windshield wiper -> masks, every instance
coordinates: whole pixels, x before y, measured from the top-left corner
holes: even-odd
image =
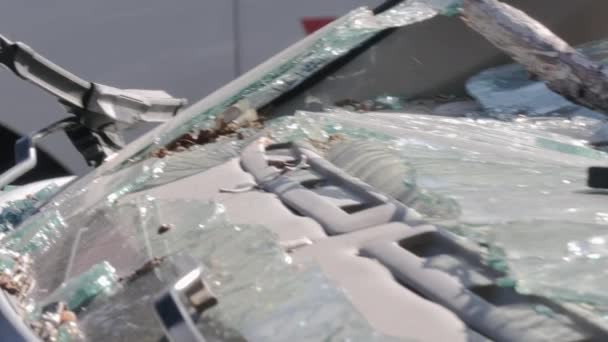
[[[108,155],[120,149],[124,144],[121,132],[143,122],[161,122],[169,120],[186,104],[187,100],[174,98],[164,91],[160,90],[120,89],[84,80],[55,64],[37,53],[30,47],[20,42],[13,42],[0,35],[0,64],[12,71],[15,75],[36,85],[57,98],[61,104],[65,106],[68,113],[75,115],[77,119],[68,127],[72,130],[67,132],[70,139],[91,166],[99,166]]]

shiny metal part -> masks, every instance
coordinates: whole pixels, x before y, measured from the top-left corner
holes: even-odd
[[[15,166],[0,175],[0,189],[9,184],[35,167],[37,162],[37,155],[35,146],[35,142],[57,131],[65,129],[78,124],[74,117],[58,121],[43,129],[21,138],[15,143]]]
[[[195,325],[193,318],[199,315],[204,311],[218,304],[216,297],[209,290],[201,276],[203,270],[199,267],[191,271],[181,278],[165,293],[155,302],[155,311],[157,316],[161,322],[166,333],[167,338],[171,341],[187,341],[198,342],[205,341],[204,337]]]

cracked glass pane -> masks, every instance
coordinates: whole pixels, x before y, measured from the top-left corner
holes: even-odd
[[[214,98],[215,104],[193,105],[188,113],[183,113],[168,124],[159,128],[138,146],[134,146],[128,157],[112,166],[102,167],[79,181],[77,185],[63,192],[61,196],[55,199],[54,206],[60,207],[63,215],[71,216],[81,212],[86,212],[103,201],[112,202],[131,192],[136,191],[157,178],[166,165],[163,161],[149,157],[157,150],[192,130],[210,128],[216,116],[238,101],[246,98],[253,107],[260,107],[296,86],[323,67],[362,43],[377,33],[391,27],[408,25],[431,18],[459,1],[434,0],[426,2],[416,1],[407,1],[379,15],[374,15],[369,9],[359,8],[332,23],[311,42],[295,50],[292,54],[274,62],[265,73],[259,76],[245,87],[238,89],[232,89],[220,99]],[[198,109],[206,105],[206,109]],[[99,198],[101,193],[105,198]]]
[[[218,115],[234,104],[246,98],[254,108],[260,108],[299,85],[305,80],[332,62],[363,43],[378,33],[390,28],[405,26],[429,19],[439,14],[451,15],[460,4],[461,0],[431,0],[425,1],[409,0],[395,6],[388,10],[377,15],[367,8],[363,7],[354,10],[326,26],[322,31],[320,35],[299,52],[275,62],[268,71],[244,87],[230,93],[212,106],[192,115],[179,117],[179,127],[175,125],[156,137],[153,145],[146,146],[132,157],[136,160],[140,159],[153,149],[167,144],[181,135],[193,129],[198,129],[208,125],[208,119]]]
[[[608,275],[606,271],[608,252],[606,244],[608,240],[608,227],[603,224],[584,224],[573,222],[541,220],[525,222],[516,222],[500,224],[481,230],[478,236],[492,246],[489,257],[493,260],[503,262],[514,280],[517,288],[521,293],[541,294],[567,301],[588,304],[603,315],[608,313],[608,297],[603,289],[608,284]]]
[[[518,117],[527,117],[530,121],[543,126],[551,131],[594,142],[601,142],[606,140],[605,116],[600,113],[575,104],[549,89],[542,81],[537,80],[519,64],[511,64],[485,70],[471,78],[466,84],[467,92],[481,104],[487,115],[503,119]],[[608,51],[606,39],[583,44],[578,50],[592,59],[604,65],[607,61]],[[556,120],[555,117],[563,117],[565,120]]]
[[[169,155],[154,165],[155,169],[153,179],[151,179],[135,191],[141,191],[146,189],[175,181],[192,175],[211,168],[238,156],[238,152],[244,143],[240,141],[225,140],[205,145],[195,146],[186,151],[179,152]]]
[[[111,207],[99,208],[96,214],[69,222],[73,234],[66,234],[56,242],[56,248],[39,256],[34,255],[38,286],[31,296],[39,303],[65,301],[70,309],[79,312],[79,324],[88,339],[141,338],[160,338],[164,332],[150,309],[157,295],[178,279],[192,265],[202,265],[204,279],[218,299],[218,304],[205,312],[198,324],[204,335],[221,339],[241,336],[249,340],[284,340],[299,336],[306,336],[315,340],[328,338],[372,340],[381,338],[351,305],[342,292],[331,284],[316,266],[303,264],[293,265],[291,259],[278,244],[273,233],[260,226],[232,225],[225,215],[223,206],[214,202],[158,200],[149,196],[139,196],[127,201],[116,203]],[[49,269],[67,270],[58,275]],[[104,253],[111,246],[113,254]],[[332,319],[337,315],[342,318],[338,321]]]
[[[385,151],[398,154],[406,164],[399,166],[415,173],[415,186],[427,189],[457,204],[460,210],[441,224],[474,241],[492,246],[492,251],[501,253],[489,253],[488,258],[495,266],[500,265],[512,275],[513,283],[521,291],[580,303],[591,301],[603,307],[603,271],[605,223],[604,204],[597,197],[581,191],[586,181],[586,167],[608,160],[608,155],[586,146],[579,140],[554,133],[549,129],[526,121],[505,122],[493,119],[449,118],[403,113],[372,113],[363,114],[337,111],[323,113],[301,112],[292,117],[284,118],[274,131],[300,139],[323,139],[327,141],[332,134],[342,134],[347,140],[358,141],[372,151],[383,151],[373,146],[382,140]],[[333,157],[331,148],[328,158],[346,170],[357,172],[369,182],[375,183],[369,168],[357,171],[357,156],[352,156],[342,161],[338,158],[342,152],[339,143],[333,148],[338,157]],[[402,178],[385,183],[389,193],[401,182],[410,183],[414,178],[405,171]],[[430,208],[441,208],[440,202],[431,202]],[[366,148],[360,148],[358,152],[365,154]],[[580,274],[576,278],[565,275]],[[550,239],[541,238],[550,234]]]

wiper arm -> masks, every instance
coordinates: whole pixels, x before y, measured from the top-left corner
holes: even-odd
[[[87,81],[82,79],[50,61],[37,53],[30,47],[20,42],[13,42],[0,35],[0,62],[18,76],[33,83],[58,98],[61,103],[68,107],[68,111],[81,117],[85,126],[95,131],[105,128],[108,124],[115,125],[114,130],[123,130],[132,126],[141,121],[150,122],[163,122],[175,115],[179,109],[185,105],[187,100],[175,98],[161,90],[121,89]]]
[[[92,84],[80,78],[48,60],[35,52],[32,48],[20,42],[13,42],[0,35],[0,63],[3,64],[21,78],[31,82],[57,97],[61,102],[70,107],[82,108],[86,107],[83,101]]]
[[[72,126],[72,133],[68,132],[68,136],[90,165],[98,166],[104,158],[124,145],[121,132],[135,126],[141,122],[161,122],[169,120],[186,104],[187,100],[174,98],[164,91],[160,90],[120,89],[84,80],[55,64],[37,53],[30,47],[20,42],[13,42],[0,35],[0,64],[6,67],[19,77],[36,85],[54,96],[67,108],[67,112],[75,115],[80,129],[76,135]],[[101,159],[98,151],[103,151]]]

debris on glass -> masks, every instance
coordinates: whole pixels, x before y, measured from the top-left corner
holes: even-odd
[[[163,224],[158,228],[157,233],[160,235],[164,234],[168,232],[173,229],[174,229],[174,225],[170,224]]]
[[[76,314],[68,309],[66,303],[62,302],[55,302],[46,305],[41,310],[37,318],[30,321],[29,325],[34,333],[43,341],[48,342],[53,342],[57,341],[66,342],[70,342],[85,341],[84,335],[78,326]]]
[[[167,257],[155,257],[143,264],[140,268],[136,269],[133,273],[125,277],[118,278],[118,282],[131,282],[152,271],[156,268],[159,267],[166,258]]]
[[[0,287],[8,293],[19,298],[24,298],[33,285],[34,281],[31,268],[32,264],[31,258],[26,253],[24,255],[4,249],[0,251]]]

